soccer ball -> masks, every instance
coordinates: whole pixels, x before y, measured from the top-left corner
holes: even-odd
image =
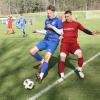
[[[27,89],[32,89],[33,88],[35,84],[34,83],[31,79],[25,79],[23,83],[23,84],[26,90]]]

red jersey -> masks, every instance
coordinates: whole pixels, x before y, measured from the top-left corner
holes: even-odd
[[[12,28],[12,19],[10,18],[8,18],[8,28]]]
[[[78,29],[82,31],[85,29],[79,22],[74,21],[70,22],[64,21],[63,24],[63,33],[64,31],[62,42],[73,42],[77,41],[78,33]]]

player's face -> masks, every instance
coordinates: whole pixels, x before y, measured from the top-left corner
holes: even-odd
[[[72,15],[68,13],[69,14],[65,14],[65,20],[69,22],[72,21]]]
[[[47,16],[51,19],[55,18],[54,17],[54,11],[48,10],[47,11]]]

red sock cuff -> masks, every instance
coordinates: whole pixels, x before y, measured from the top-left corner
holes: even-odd
[[[83,56],[82,58],[78,58],[78,66],[81,67],[82,67],[83,63]]]
[[[58,70],[60,73],[64,72],[64,64],[65,62],[64,61],[60,61],[59,65]]]

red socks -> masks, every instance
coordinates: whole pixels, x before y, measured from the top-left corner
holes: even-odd
[[[64,61],[60,61],[58,69],[59,72],[62,73],[64,72],[64,64],[65,62]],[[83,56],[82,58],[78,58],[78,66],[81,67],[82,67],[83,63]]]
[[[59,65],[58,70],[60,73],[64,72],[64,64],[65,62],[64,61],[60,61]]]
[[[83,56],[82,58],[78,58],[78,66],[81,67],[82,67],[83,63]]]

